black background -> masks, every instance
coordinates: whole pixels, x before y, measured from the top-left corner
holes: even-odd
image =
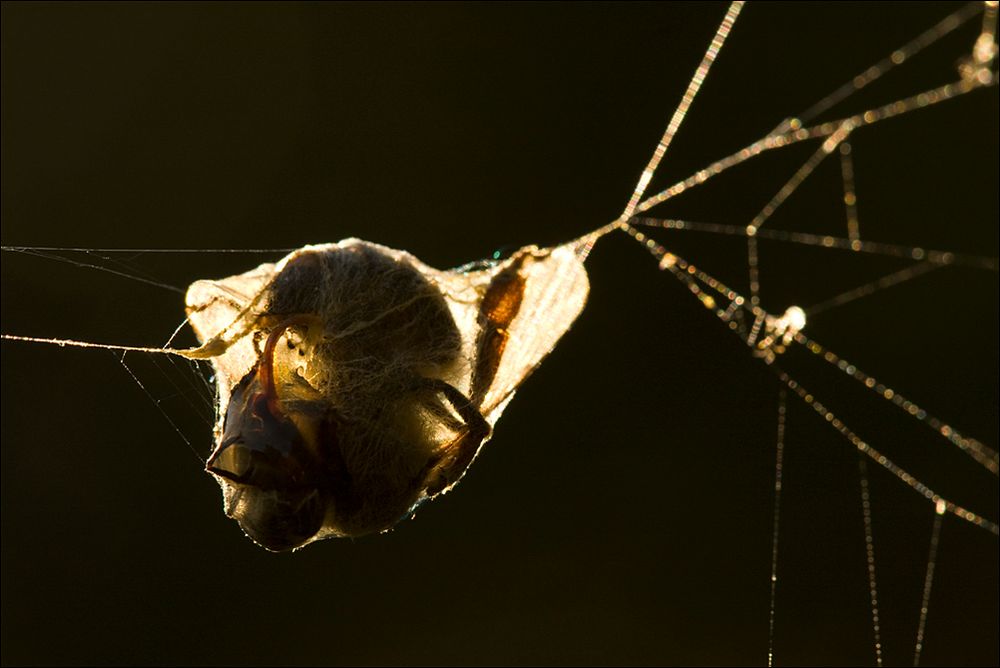
[[[463,484],[388,535],[316,544],[299,553],[274,555],[253,546],[221,512],[218,489],[181,439],[108,352],[3,343],[2,653],[4,663],[522,663],[759,664],[766,661],[777,381],[768,370],[634,243],[613,237],[600,242],[588,262],[593,292],[583,316],[513,402]],[[712,4],[521,5],[3,4],[3,244],[165,248],[285,248],[355,236],[409,250],[433,266],[450,267],[524,244],[562,242],[617,217],[726,7]],[[753,5],[746,8],[650,191],[667,185],[767,132],[947,14],[945,5]],[[774,655],[779,663],[872,664],[874,656],[855,451],[798,400],[790,399]],[[814,319],[810,334],[965,431],[997,447],[997,274],[947,268]],[[997,256],[997,92],[994,88],[855,133],[862,234],[871,239]],[[2,332],[145,345],[161,345],[183,316],[180,296],[116,276],[5,252]],[[868,440],[944,495],[997,519],[997,482],[929,430],[813,359],[791,353],[781,363]],[[997,538],[949,515],[944,522],[923,663],[997,664]],[[870,464],[883,643],[889,663],[910,662],[932,518],[932,506],[875,464]],[[897,261],[771,243],[762,246],[764,307],[815,303],[904,266]],[[654,211],[665,216],[744,225],[815,148],[810,144],[757,160]],[[978,29],[971,24],[829,118],[947,82]],[[767,224],[770,228],[844,234],[836,159],[827,161]],[[278,256],[142,255],[130,267],[181,287],[197,278],[225,276]],[[740,290],[747,284],[741,241],[693,233],[662,233],[659,240]],[[172,391],[147,357],[127,359],[199,453],[208,452],[211,431]]]

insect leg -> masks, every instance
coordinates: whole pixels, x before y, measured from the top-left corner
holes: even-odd
[[[465,423],[459,435],[444,447],[441,455],[431,460],[418,480],[429,498],[448,488],[457,482],[471,464],[484,440],[489,436],[492,429],[473,402],[452,386],[440,380],[427,380],[427,386],[445,397]]]
[[[481,408],[484,399],[491,386],[499,368],[509,337],[508,328],[519,312],[524,295],[526,281],[521,272],[522,267],[529,254],[521,253],[491,281],[482,300],[478,320],[480,328],[477,344],[477,352],[470,393],[472,403]]]
[[[521,254],[491,281],[482,300],[478,320],[480,328],[476,347],[477,353],[472,377],[470,397],[466,397],[453,387],[441,381],[427,381],[433,389],[443,395],[466,424],[459,436],[445,447],[441,456],[432,461],[421,479],[426,495],[433,496],[447,489],[459,480],[472,462],[480,447],[492,430],[482,414],[482,404],[497,374],[509,337],[508,328],[518,313],[524,296],[525,282],[520,270],[529,254]]]

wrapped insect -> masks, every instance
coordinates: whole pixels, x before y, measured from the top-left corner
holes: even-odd
[[[502,263],[447,271],[434,270],[407,253],[352,238],[335,244],[305,247],[274,263],[223,280],[194,282],[187,292],[188,317],[203,346],[191,355],[210,358],[217,374],[218,408],[214,449],[205,466],[222,487],[226,511],[257,544],[274,551],[293,549],[326,537],[363,535],[389,529],[427,500],[447,491],[461,479],[514,393],[571,325],[587,301],[588,283],[583,264],[586,246],[582,241],[548,249],[524,247]]]

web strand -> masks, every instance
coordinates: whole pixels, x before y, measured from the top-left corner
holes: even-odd
[[[635,209],[635,213],[642,213],[690,189],[703,184],[719,174],[767,151],[787,147],[806,140],[828,137],[847,122],[857,129],[890,119],[912,111],[953,99],[979,89],[996,85],[996,78],[984,82],[977,80],[962,80],[944,85],[877,107],[837,120],[806,128],[801,128],[781,134],[770,134],[748,145],[744,148],[716,162],[641,202]]]
[[[72,347],[102,349],[123,352],[137,352],[166,355],[174,355],[190,359],[208,359],[213,355],[205,351],[204,347],[191,349],[162,348],[96,343],[70,339],[36,337],[2,334],[0,338],[4,340],[55,345],[62,347]]]
[[[970,2],[912,40],[894,50],[887,56],[858,74],[794,118],[797,122],[804,123],[809,122],[857,92],[879,79],[892,69],[905,63],[918,53],[966,23],[982,11],[980,3]]]
[[[926,274],[943,266],[925,261],[903,269],[834,296],[805,309],[805,313],[810,319],[826,311],[836,308],[894,286],[902,284]]]
[[[955,428],[931,414],[923,408],[903,395],[839,356],[800,332],[795,335],[795,341],[814,354],[852,378],[861,383],[867,388],[926,425],[942,436],[996,476],[1000,472],[1000,454],[977,440],[963,436]]]
[[[761,229],[754,234],[756,238],[820,248],[886,256],[926,262],[939,266],[954,265],[996,271],[1000,268],[1000,259],[938,249],[926,249],[921,247],[868,241],[853,241],[848,238],[792,231]],[[746,226],[742,226],[682,220],[638,217],[630,221],[630,225],[743,237],[747,236]]]
[[[285,254],[299,249],[297,248],[248,249],[236,248],[211,249],[189,248],[166,249],[162,248],[95,248],[6,245],[0,247],[3,252],[24,252],[28,251],[53,252],[109,253],[158,254],[263,254],[277,253]]]
[[[632,217],[661,160],[664,156],[693,102],[745,3],[741,1],[734,1],[730,5],[709,46],[689,83],[687,88],[649,162],[643,171],[630,199],[619,220],[626,221]]]
[[[940,502],[935,504],[934,517],[930,541],[927,564],[923,586],[916,637],[913,663],[914,667],[919,666],[921,655],[924,645],[926,627],[930,598],[933,582],[939,544],[941,527],[945,512],[944,506]]]
[[[851,248],[855,249],[860,243],[860,230],[857,207],[857,197],[855,189],[855,178],[851,143],[845,140],[840,146],[841,170],[844,192],[843,198],[847,221],[847,236],[851,243]]]
[[[872,516],[867,463],[864,457],[859,453],[858,463],[859,467],[860,495],[864,529],[866,559],[875,654],[877,666],[883,666],[883,650],[881,636],[878,592],[875,562],[875,552],[872,523]]]
[[[125,363],[124,354],[117,358],[119,362],[126,372],[153,404],[172,428],[185,443],[202,465],[205,463],[205,459],[197,450],[176,423],[171,419],[169,415],[163,408],[161,404],[161,400],[156,399],[127,364]]]
[[[786,406],[787,392],[785,388],[781,387],[779,393],[775,463],[774,486],[774,500],[772,524],[772,539],[770,589],[769,632],[768,653],[768,667],[774,666],[774,647],[776,604],[776,596],[778,577],[777,573],[780,517],[780,510],[785,442]]]
[[[15,252],[50,260],[63,262],[77,267],[91,269],[119,276],[138,282],[161,288],[175,293],[184,294],[184,290],[178,287],[163,282],[122,271],[86,262],[74,260],[56,255],[48,251],[67,251],[72,249],[61,249],[49,248],[45,249],[21,247],[4,247],[3,251]]]

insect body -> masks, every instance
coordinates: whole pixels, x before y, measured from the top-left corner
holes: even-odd
[[[188,289],[188,316],[215,368],[220,400],[215,447],[206,467],[222,485],[226,511],[257,544],[274,551],[292,549],[325,537],[362,535],[389,529],[423,502],[451,488],[464,474],[518,385],[537,366],[582,309],[588,288],[580,245],[569,244],[552,249],[523,248],[502,263],[484,268],[443,272],[428,267],[406,253],[354,239],[296,251],[278,263],[218,281],[198,281]]]

